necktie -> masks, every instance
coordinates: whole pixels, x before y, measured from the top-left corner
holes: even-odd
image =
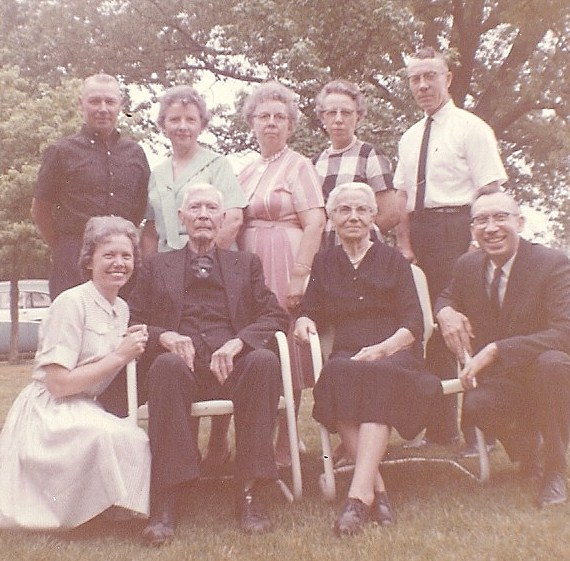
[[[416,192],[415,211],[419,211],[423,210],[424,206],[426,182],[426,171],[427,153],[431,128],[433,117],[427,117],[421,145],[417,173]]]
[[[213,266],[213,261],[211,257],[207,255],[199,256],[192,259],[190,267],[195,277],[199,279],[205,279],[209,277]]]
[[[501,279],[503,272],[501,267],[497,267],[494,272],[493,278],[490,287],[490,291],[489,295],[492,309],[496,316],[498,316],[500,309],[501,305],[500,292],[500,285]]]

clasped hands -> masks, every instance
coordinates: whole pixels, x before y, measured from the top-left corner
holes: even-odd
[[[242,340],[238,338],[234,338],[229,340],[212,354],[209,368],[221,385],[223,385],[233,370],[233,360],[236,355],[240,353],[243,348],[244,344]],[[181,357],[190,369],[194,371],[195,348],[191,337],[183,335],[173,331],[162,332],[159,338],[160,344],[169,351]]]
[[[437,320],[441,333],[447,346],[459,361],[462,367],[459,377],[463,387],[466,391],[477,387],[477,376],[481,374],[483,370],[494,362],[497,358],[498,350],[495,343],[489,343],[473,357],[471,341],[475,335],[469,320],[465,315],[455,310],[450,306],[446,306],[437,313]]]

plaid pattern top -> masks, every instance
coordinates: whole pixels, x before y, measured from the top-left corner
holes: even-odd
[[[375,193],[393,188],[392,171],[390,161],[384,153],[370,144],[356,139],[355,143],[350,145],[345,151],[336,151],[329,148],[313,158],[317,172],[323,181],[323,194],[326,200],[334,187],[341,184],[355,181],[367,183]]]

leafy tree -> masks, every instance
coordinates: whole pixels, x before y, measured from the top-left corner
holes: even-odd
[[[41,80],[56,86],[64,76],[83,76],[102,69],[122,77],[126,83],[167,86],[180,81],[192,82],[201,71],[212,71],[221,81],[238,80],[245,84],[276,78],[298,91],[305,119],[294,144],[307,154],[315,153],[325,142],[311,105],[316,92],[329,78],[344,77],[358,82],[370,101],[369,116],[358,134],[384,147],[393,158],[400,135],[419,115],[402,77],[406,54],[427,43],[450,50],[455,60],[452,94],[457,104],[469,108],[489,122],[500,140],[511,179],[510,186],[520,197],[553,212],[563,231],[570,231],[570,202],[566,194],[570,180],[569,84],[570,76],[570,5],[567,0],[358,0],[348,3],[315,0],[4,0],[1,10],[0,43],[6,49],[4,59],[16,63],[32,85]],[[252,144],[243,123],[219,109],[229,120],[215,130],[221,149],[239,152]]]
[[[53,89],[38,83],[36,97],[30,97],[28,80],[22,77],[17,66],[0,70],[0,186],[0,277],[11,281],[11,341],[9,359],[16,362],[18,355],[18,279],[25,277],[46,277],[49,270],[49,258],[46,246],[40,239],[30,218],[29,210],[42,148],[48,143],[77,127],[78,122],[77,107],[77,81],[69,81],[63,86]]]

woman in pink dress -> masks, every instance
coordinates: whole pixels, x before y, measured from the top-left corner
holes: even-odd
[[[269,82],[258,87],[245,101],[243,114],[259,145],[261,156],[242,171],[238,179],[248,201],[242,232],[238,240],[238,248],[256,253],[262,262],[267,284],[276,295],[281,305],[288,310],[293,321],[307,284],[314,255],[318,250],[325,221],[324,203],[321,182],[310,160],[289,148],[287,142],[298,121],[299,113],[294,92],[276,82]],[[295,346],[291,335],[290,344],[295,395],[297,404],[300,400],[301,389],[312,386],[313,377],[306,351]],[[286,425],[281,420],[276,443],[276,459],[279,464],[288,465],[290,458]],[[306,354],[304,359],[300,351]]]

